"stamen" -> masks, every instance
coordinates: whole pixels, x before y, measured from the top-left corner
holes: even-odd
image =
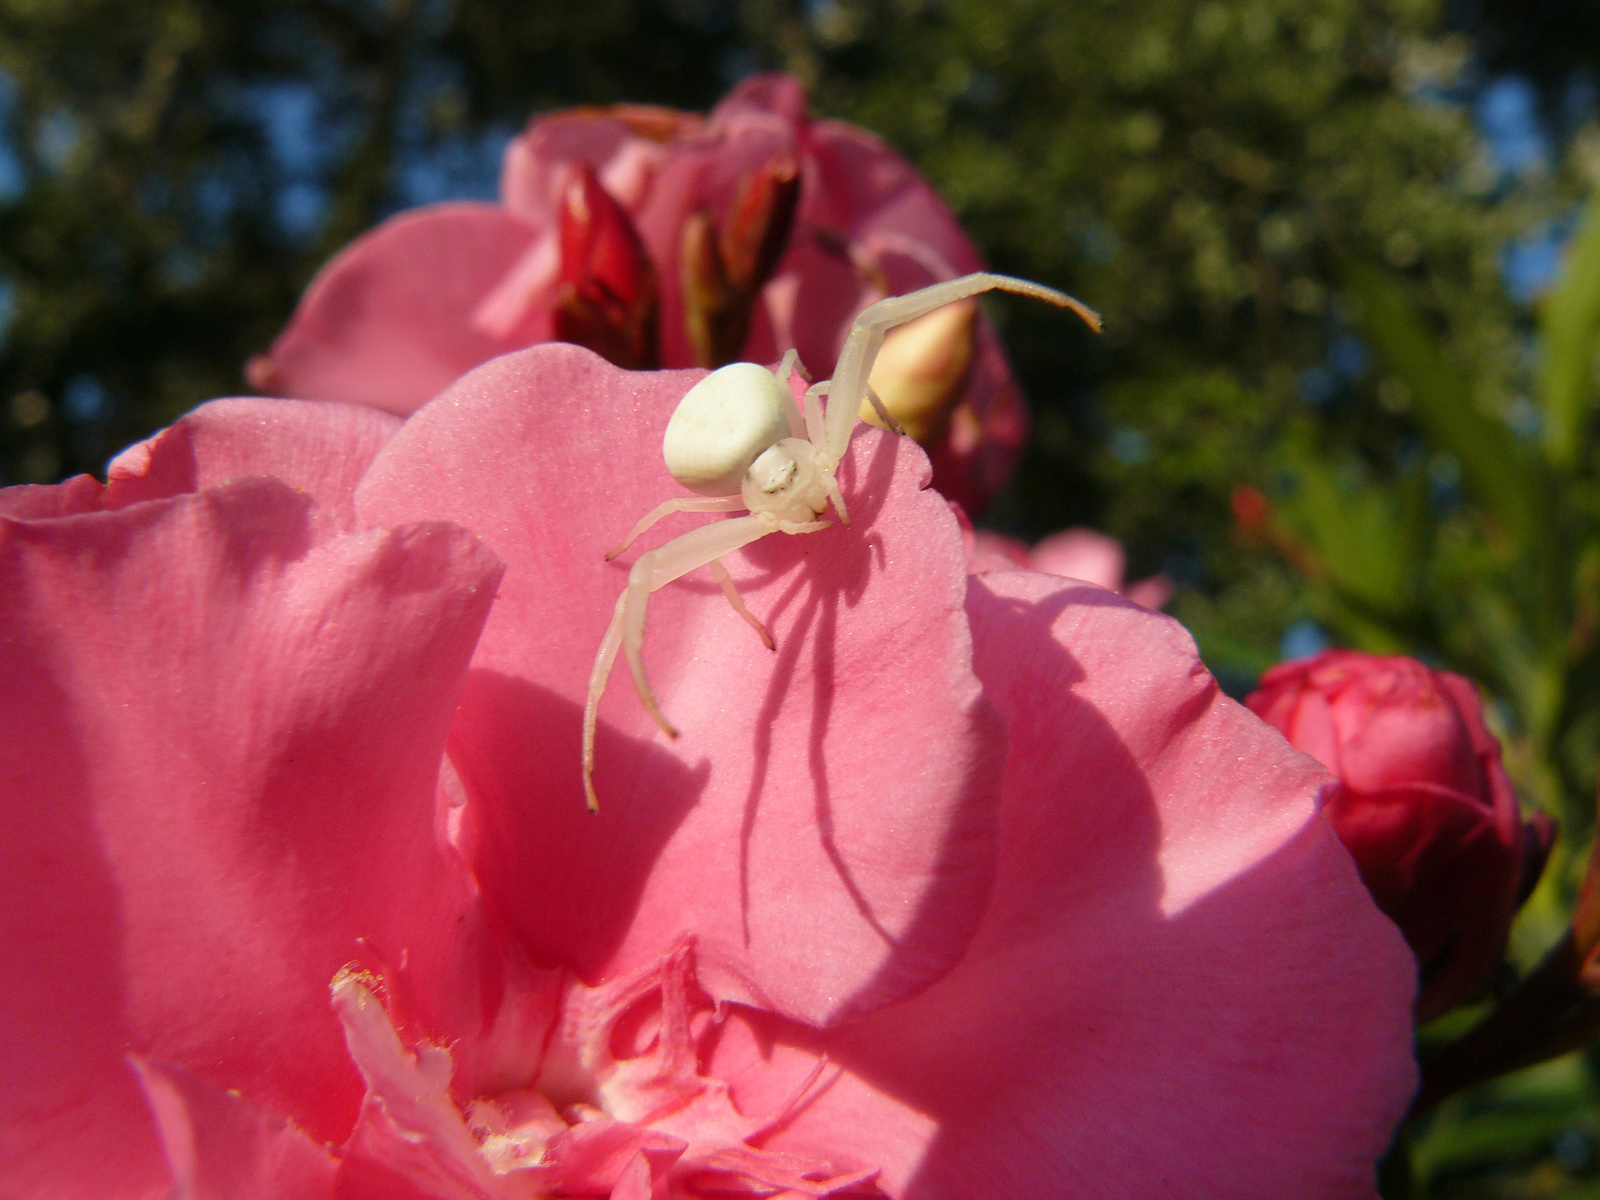
[[[806,1077],[780,1108],[777,1113],[762,1124],[746,1134],[743,1140],[752,1144],[787,1125],[792,1119],[827,1091],[842,1074],[842,1068],[823,1086],[811,1091],[829,1064],[827,1056],[823,1055],[814,1065]]]

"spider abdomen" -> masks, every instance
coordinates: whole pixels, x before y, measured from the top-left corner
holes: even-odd
[[[734,363],[710,373],[686,393],[666,427],[662,450],[668,470],[679,483],[701,495],[738,495],[751,464],[762,452],[789,434],[785,400],[772,371],[753,363]]]

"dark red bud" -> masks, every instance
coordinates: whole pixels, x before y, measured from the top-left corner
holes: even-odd
[[[749,331],[753,307],[788,244],[800,192],[799,160],[787,152],[775,156],[743,177],[720,230],[710,212],[702,208],[685,217],[680,236],[680,279],[684,300],[685,331],[699,365],[712,368],[739,360]]]
[[[284,382],[282,375],[277,365],[268,354],[259,354],[250,357],[244,367],[244,375],[249,386],[258,392],[272,394],[280,390]]]
[[[1554,835],[1553,823],[1537,814],[1524,821],[1474,686],[1463,677],[1432,669],[1414,659],[1332,650],[1270,669],[1244,704],[1339,776],[1342,785],[1324,806],[1324,815],[1352,856],[1378,907],[1398,925],[1417,958],[1421,985],[1416,1014],[1420,1023],[1482,995],[1496,975],[1513,915],[1536,881]],[[1580,902],[1573,929],[1580,934],[1583,914],[1600,938],[1600,896],[1591,904]]]
[[[1241,484],[1234,489],[1230,497],[1230,505],[1235,521],[1235,530],[1239,541],[1246,546],[1267,545],[1309,578],[1318,579],[1326,577],[1327,569],[1317,552],[1279,519],[1266,495],[1251,485]]]
[[[657,290],[653,267],[627,212],[607,192],[589,165],[581,164],[564,194],[560,217],[561,287],[554,316],[556,338],[590,348],[620,367],[635,369],[657,366]]]
[[[740,183],[720,233],[719,241],[723,264],[729,283],[736,291],[752,296],[768,281],[788,243],[801,190],[800,164],[793,154],[784,151],[746,175]]]
[[[1241,536],[1250,541],[1258,541],[1263,539],[1270,516],[1270,503],[1265,495],[1256,487],[1241,484],[1234,488],[1230,497],[1230,504],[1237,528]]]

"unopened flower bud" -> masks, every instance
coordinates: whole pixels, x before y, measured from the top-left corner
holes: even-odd
[[[702,208],[685,216],[680,233],[680,282],[683,296],[685,329],[698,365],[715,368],[738,360],[749,334],[753,308],[788,244],[801,189],[800,165],[794,155],[784,151],[745,174],[720,227],[710,211]]]
[[[249,386],[258,392],[272,394],[279,390],[281,372],[269,354],[252,355],[247,361],[244,370],[245,379]]]
[[[728,315],[734,302],[723,268],[712,217],[708,211],[701,210],[688,214],[683,221],[680,234],[680,283],[684,313],[684,325],[697,365],[709,368],[719,367],[733,360],[727,357],[727,337]]]
[[[590,348],[618,366],[635,369],[657,366],[657,295],[653,267],[627,213],[605,189],[590,166],[580,162],[563,198],[560,216],[560,292],[554,315],[556,338]]]
[[[1523,822],[1495,740],[1484,724],[1479,697],[1472,683],[1462,676],[1433,670],[1411,658],[1332,650],[1309,659],[1285,663],[1267,672],[1245,704],[1337,775],[1342,785],[1324,808],[1325,816],[1351,853],[1378,906],[1400,927],[1418,961],[1421,989],[1416,1006],[1420,1023],[1484,992],[1502,959],[1512,916],[1539,876],[1553,835],[1553,824],[1542,815]]]
[[[962,399],[975,354],[977,306],[971,300],[942,307],[889,332],[870,375],[869,385],[905,432],[920,443],[929,443],[942,437],[954,408]],[[860,418],[885,428],[868,401],[862,401]]]
[[[731,288],[752,298],[770,277],[788,242],[801,189],[800,163],[792,153],[780,153],[743,177],[720,231],[719,244],[725,276]]]
[[[1264,493],[1257,488],[1246,484],[1240,484],[1233,489],[1230,498],[1230,506],[1240,538],[1248,543],[1256,543],[1266,539],[1268,525],[1271,519],[1271,505]]]

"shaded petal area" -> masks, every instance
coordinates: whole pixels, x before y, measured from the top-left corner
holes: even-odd
[[[473,366],[507,351],[550,336],[549,330],[517,327],[490,332],[471,318],[533,246],[537,233],[526,222],[497,205],[454,203],[423,208],[393,218],[356,240],[323,268],[309,286],[289,324],[266,355],[250,364],[251,385],[277,395],[365,404],[402,415],[409,414]]]
[[[0,520],[0,772],[8,801],[0,810],[0,1025],[0,1191],[26,1196],[145,1196],[165,1180],[151,1125],[122,1054],[173,1064],[298,1120],[320,1141],[338,1143],[353,1125],[362,1089],[326,1000],[327,979],[354,957],[383,962],[417,1017],[445,1035],[471,1025],[477,974],[460,961],[475,905],[469,878],[434,834],[438,761],[462,676],[492,596],[500,565],[463,530],[435,524],[315,541],[310,499],[277,480],[256,479],[122,510],[30,522]]]
[[[549,344],[490,362],[414,416],[377,458],[357,494],[357,511],[373,524],[422,519],[466,520],[509,566],[467,684],[449,750],[482,831],[474,864],[479,878],[538,961],[569,964],[591,983],[655,960],[686,931],[697,935],[702,973],[712,991],[824,1023],[874,1007],[927,983],[959,956],[990,888],[1001,733],[971,671],[961,542],[946,504],[927,490],[927,461],[913,445],[862,431],[841,474],[855,524],[801,537],[773,536],[728,559],[730,571],[779,644],[771,654],[699,573],[654,595],[644,655],[664,708],[684,733],[675,744],[656,731],[620,670],[602,705],[596,781],[603,803],[598,819],[585,813],[579,774],[581,707],[594,655],[626,577],[627,565],[601,557],[650,507],[681,492],[661,464],[660,431],[698,372],[625,373],[578,347]],[[704,518],[676,518],[651,537],[665,538]]]
[[[328,1200],[332,1193],[336,1161],[332,1155],[283,1118],[267,1112],[238,1095],[225,1092],[180,1069],[135,1059],[133,1063],[156,1121],[174,1183],[172,1200]]]
[[[1374,1166],[1414,1084],[1409,1021],[1414,972],[1399,934],[1378,913],[1315,807],[1327,777],[1307,758],[1290,752],[1214,686],[1181,628],[1101,591],[1011,572],[972,580],[970,600],[979,675],[1008,720],[1011,741],[996,895],[965,959],[922,994],[822,1036],[755,1015],[736,1017],[711,1063],[747,1111],[772,1102],[824,1052],[846,1073],[767,1144],[803,1152],[819,1145],[878,1157],[889,1192],[906,1200],[988,1196],[1130,1197],[1170,1193],[1175,1179],[1191,1197],[1374,1197]]]

